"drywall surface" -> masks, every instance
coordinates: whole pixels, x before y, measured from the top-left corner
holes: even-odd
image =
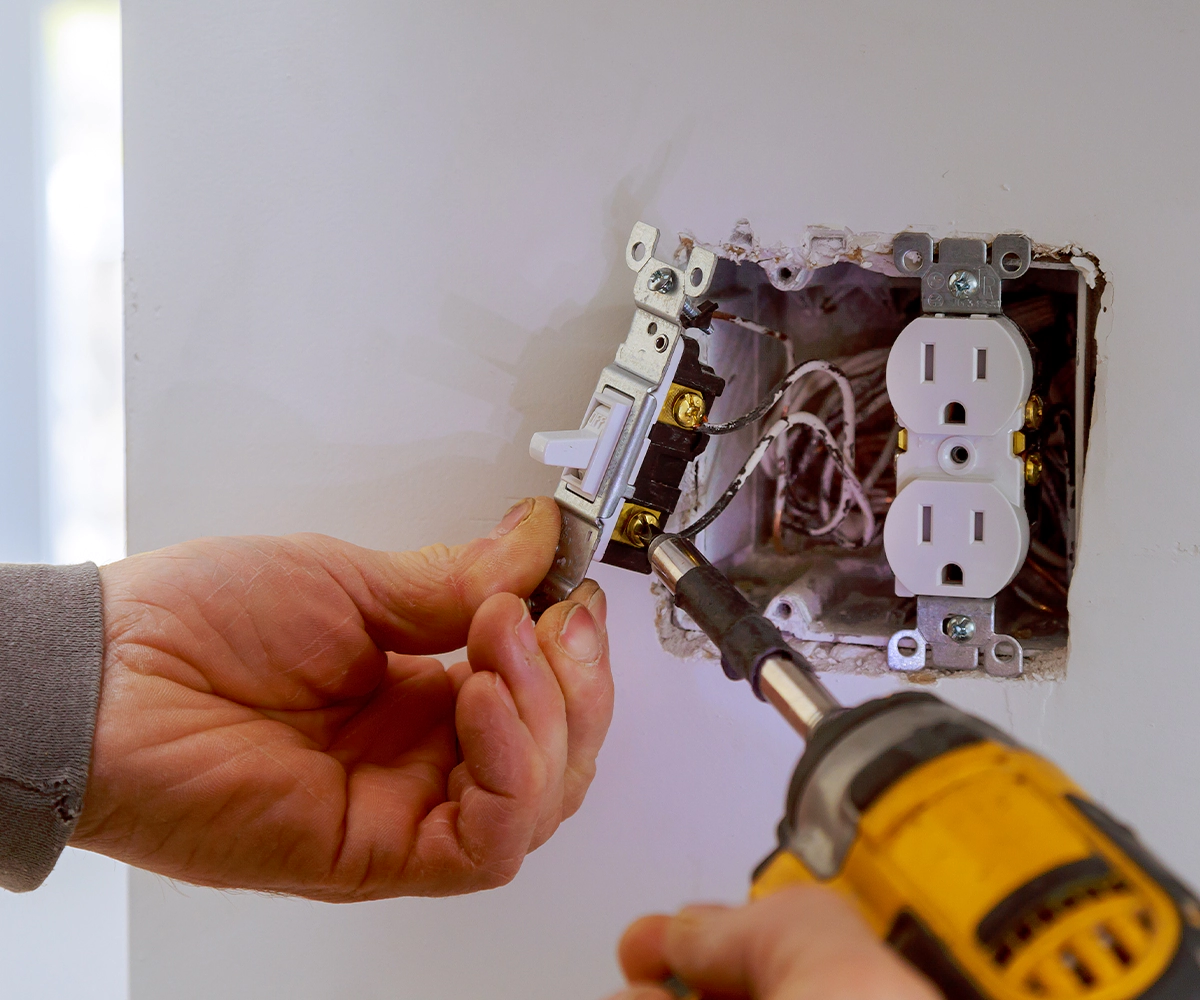
[[[1197,11],[1192,4],[1013,3],[998,7],[861,3],[420,5],[299,0],[219,0],[192,6],[126,0],[128,366],[130,551],[209,533],[319,529],[379,547],[459,540],[486,529],[515,497],[552,488],[556,473],[532,466],[525,452],[532,431],[573,425],[631,317],[631,278],[621,252],[637,218],[712,243],[747,216],[764,242],[792,242],[812,222],[866,231],[1028,232],[1039,241],[1083,246],[1099,255],[1113,291],[1098,332],[1101,361],[1065,682],[943,681],[939,691],[1051,753],[1194,882],[1200,882],[1196,622],[1200,599],[1200,392],[1194,241],[1200,219]],[[611,592],[618,706],[590,800],[505,890],[448,901],[408,900],[344,907],[188,889],[135,873],[132,888],[132,997],[596,997],[618,984],[611,948],[621,924],[641,911],[700,897],[739,898],[750,866],[769,845],[797,744],[777,720],[706,665],[678,662],[659,651],[646,579],[606,570],[598,575]],[[860,699],[895,680],[841,678],[843,696]]]
[[[41,376],[38,353],[40,326],[39,228],[42,203],[38,161],[37,60],[38,19],[43,5],[39,0],[0,3],[0,151],[0,428],[0,561],[36,561],[48,557],[44,508],[43,470],[39,451],[43,431],[39,388]]]

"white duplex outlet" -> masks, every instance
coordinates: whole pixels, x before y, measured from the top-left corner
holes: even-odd
[[[906,448],[896,458],[897,494],[889,510],[884,531],[885,552],[896,579],[896,593],[902,597],[922,594],[946,597],[991,598],[1012,580],[1026,558],[1030,528],[1024,508],[1024,461],[1014,448],[1013,434],[1024,425],[1024,407],[1032,388],[1033,364],[1028,346],[1017,327],[1002,315],[924,316],[916,318],[898,335],[887,361],[887,389],[900,426],[906,430]]]

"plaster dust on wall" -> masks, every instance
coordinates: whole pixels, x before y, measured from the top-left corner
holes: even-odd
[[[726,241],[705,244],[688,231],[680,234],[675,260],[680,267],[696,246],[713,251],[724,264],[710,296],[720,300],[709,330],[697,332],[703,358],[729,377],[731,393],[742,401],[722,413],[737,412],[796,362],[822,357],[850,370],[882,365],[895,335],[913,316],[913,280],[896,267],[892,233],[857,233],[845,228],[808,226],[794,245],[762,245],[747,219],[740,219]],[[1013,634],[1026,645],[1025,679],[1056,680],[1066,672],[1068,641],[1066,599],[1077,547],[1078,512],[1095,380],[1095,328],[1107,282],[1095,256],[1074,245],[1033,244],[1030,277],[1009,292],[1004,305],[1040,346],[1040,390],[1057,393],[1045,405],[1063,425],[1054,451],[1048,438],[1038,458],[1061,473],[1056,485],[1049,470],[1031,497],[1053,502],[1034,511],[1036,518],[1062,521],[1061,530],[1034,544],[1027,568],[1002,595],[999,616],[1014,620]],[[739,501],[703,534],[710,552],[818,670],[883,675],[890,673],[886,648],[889,635],[913,616],[912,603],[892,596],[892,574],[882,553],[880,533],[867,548],[841,533],[818,539],[779,535],[779,498],[791,474],[780,464],[774,489],[775,526],[769,527],[772,486],[767,457]],[[755,437],[747,434],[713,439],[718,449],[704,453],[690,470],[671,528],[695,521],[725,487],[732,452],[734,468]],[[879,518],[885,515],[896,486],[884,472],[895,451],[895,421],[884,390],[877,386],[866,416],[859,399],[859,474],[875,463],[864,483],[878,482]],[[653,583],[659,640],[674,656],[716,659],[716,651],[685,616],[673,609],[665,589]],[[863,433],[869,423],[878,427],[875,451],[864,456]],[[931,683],[941,672],[929,668],[906,675],[915,683]],[[790,395],[795,406],[812,405],[813,392]],[[816,304],[797,299],[806,290],[820,295]],[[746,337],[746,330],[772,338]]]

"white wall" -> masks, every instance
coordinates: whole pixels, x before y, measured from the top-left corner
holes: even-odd
[[[512,498],[551,488],[554,476],[525,457],[531,431],[570,424],[629,323],[631,281],[621,249],[635,219],[720,239],[745,214],[767,240],[788,240],[816,221],[864,230],[1027,231],[1040,241],[1075,242],[1100,255],[1115,294],[1099,331],[1102,363],[1086,489],[1068,679],[1060,685],[957,680],[939,688],[1051,752],[1193,881],[1200,882],[1196,642],[1200,571],[1196,284],[1199,14],[1192,5],[868,3],[427,5],[316,0],[221,0],[189,5],[126,0],[129,550],[142,550],[203,533],[319,529],[379,547],[464,539],[491,524]],[[582,812],[502,891],[450,901],[405,900],[343,908],[181,888],[140,873],[132,881],[133,998],[597,996],[618,983],[611,948],[621,925],[640,911],[699,897],[738,898],[751,865],[768,847],[797,745],[779,722],[707,666],[681,664],[657,651],[645,579],[601,570],[612,596],[618,707],[595,787]],[[844,696],[861,699],[880,682],[841,680]]]
[[[37,562],[52,558],[52,518],[49,514],[46,449],[44,321],[41,262],[45,248],[44,216],[43,97],[40,86],[43,0],[0,0],[0,561]],[[122,865],[94,854],[68,849],[47,882],[36,893],[16,894],[0,891],[0,996],[36,1000],[83,996],[91,1000],[123,1000],[128,994],[127,878]]]
[[[39,383],[39,231],[41,219],[39,189],[36,44],[42,0],[5,0],[0,3],[0,429],[0,561],[36,561],[46,556],[43,475],[40,451],[42,428]]]

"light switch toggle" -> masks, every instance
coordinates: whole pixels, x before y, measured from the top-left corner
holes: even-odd
[[[598,430],[588,427],[577,430],[538,432],[531,441],[530,455],[544,465],[572,468],[585,468],[590,461],[600,435]]]
[[[578,430],[539,432],[533,435],[530,445],[530,455],[542,464],[579,470],[577,487],[580,492],[593,498],[597,495],[629,414],[632,401],[627,397],[608,388],[593,395],[582,425]]]

